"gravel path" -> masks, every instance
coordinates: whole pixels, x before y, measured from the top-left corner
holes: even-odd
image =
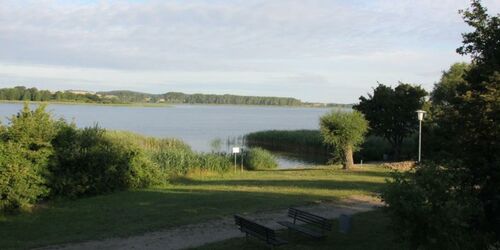
[[[234,219],[230,216],[221,219],[208,221],[201,223],[181,226],[174,228],[126,238],[113,238],[96,241],[92,241],[47,247],[41,249],[57,249],[72,250],[95,249],[178,249],[197,247],[206,244],[243,236],[239,231],[234,224]],[[352,214],[371,210],[381,205],[380,201],[373,198],[358,196],[360,197],[352,197],[340,203],[322,203],[314,205],[299,207],[306,211],[331,219],[339,217],[342,214]],[[274,229],[278,229],[283,228],[276,221],[283,220],[287,220],[287,210],[279,210],[277,211],[256,213],[254,214],[242,214],[247,218],[251,219]]]

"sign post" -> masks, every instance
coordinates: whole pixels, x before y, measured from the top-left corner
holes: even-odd
[[[237,165],[237,154],[241,153],[240,152],[240,148],[238,147],[234,147],[232,148],[232,152],[234,155],[234,170],[236,173]]]

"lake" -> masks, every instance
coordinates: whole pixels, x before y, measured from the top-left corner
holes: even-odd
[[[255,106],[211,105],[175,105],[167,107],[114,106],[94,105],[77,105],[49,104],[48,109],[57,118],[63,118],[69,121],[74,121],[79,127],[92,126],[96,124],[106,129],[131,131],[150,136],[161,137],[178,138],[189,144],[193,150],[206,152],[211,150],[210,142],[215,139],[221,139],[224,143],[223,149],[227,150],[234,145],[238,146],[242,144],[241,138],[248,133],[257,131],[274,129],[279,130],[312,129],[319,129],[319,117],[331,109],[325,108]],[[8,122],[7,118],[16,113],[22,108],[22,104],[2,103],[0,107],[0,116],[3,124]],[[312,164],[309,161],[277,154],[281,167],[291,167]]]

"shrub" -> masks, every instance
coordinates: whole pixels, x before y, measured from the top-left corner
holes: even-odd
[[[0,211],[12,211],[29,209],[35,202],[48,193],[48,189],[45,185],[45,180],[35,168],[33,162],[26,158],[26,151],[21,144],[10,142],[0,142]]]
[[[166,176],[161,170],[157,163],[152,160],[147,151],[147,144],[155,144],[151,142],[156,139],[153,138],[143,137],[139,135],[131,136],[135,134],[129,132],[125,133],[115,132],[106,132],[105,137],[118,146],[118,147],[132,155],[130,162],[130,167],[127,178],[127,187],[134,188],[146,187],[157,184],[163,183],[167,181]]]
[[[160,172],[154,163],[148,159],[137,145],[124,138],[115,137],[106,135],[105,131],[97,126],[83,129],[77,129],[73,126],[69,125],[64,127],[53,141],[55,153],[50,166],[51,174],[50,184],[54,195],[75,197],[105,193],[121,189],[143,187],[159,182],[161,178]]]
[[[470,190],[461,189],[456,183],[461,175],[469,175],[464,172],[459,172],[437,165],[420,165],[414,172],[398,173],[397,171],[382,193],[382,198],[387,205],[385,210],[390,216],[394,230],[401,240],[410,244],[412,249],[482,249],[487,238],[492,236],[480,233],[473,229],[483,216],[479,200],[471,194]]]
[[[278,165],[275,156],[273,155],[268,151],[261,148],[252,148],[247,151],[246,151],[243,159],[245,168],[251,170],[269,169],[273,169],[277,168]]]
[[[22,110],[10,118],[10,126],[7,127],[1,126],[0,131],[0,142],[1,146],[0,159],[0,198],[1,202],[0,206],[0,210],[8,210],[12,211],[16,210],[29,208],[35,202],[44,196],[48,191],[45,179],[47,172],[48,159],[53,153],[51,141],[55,136],[59,128],[59,123],[54,121],[49,113],[45,111],[45,105],[41,105],[33,111],[30,108],[28,103],[25,103]]]

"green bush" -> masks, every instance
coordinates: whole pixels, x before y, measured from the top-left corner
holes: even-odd
[[[50,182],[53,195],[72,197],[100,194],[127,188],[145,187],[152,184],[160,182],[162,177],[161,173],[154,163],[148,159],[140,147],[124,137],[106,135],[105,130],[97,127],[78,129],[73,126],[65,126],[53,141],[55,152],[50,165],[51,178]]]
[[[0,210],[11,211],[28,208],[45,195],[48,191],[45,178],[47,174],[47,166],[49,157],[53,154],[53,150],[51,141],[57,133],[60,123],[53,120],[50,114],[45,111],[45,105],[41,105],[34,110],[31,110],[28,103],[25,103],[23,109],[18,113],[10,118],[10,126],[0,128],[1,135],[0,136],[0,198],[1,202],[0,206]]]
[[[484,244],[491,235],[479,233],[474,227],[484,217],[479,200],[471,194],[470,190],[465,190],[456,185],[458,179],[469,174],[436,165],[430,164],[417,167],[415,172],[399,173],[394,173],[393,178],[382,192],[382,197],[386,205],[385,211],[390,215],[394,231],[403,242],[409,243],[412,249],[482,249]]]
[[[167,180],[166,176],[158,165],[158,164],[153,161],[147,151],[148,144],[153,145],[155,139],[141,136],[128,132],[124,133],[118,132],[110,132],[106,131],[105,137],[110,140],[119,147],[133,156],[130,162],[130,169],[127,178],[127,187],[134,188],[146,187],[166,182]]]
[[[10,142],[0,142],[0,211],[12,211],[29,209],[33,204],[48,193],[48,189],[45,185],[45,180],[31,161],[26,158],[27,153],[21,144]]]
[[[198,167],[200,170],[214,172],[219,172],[219,173],[228,171],[232,166],[231,157],[224,154],[206,153],[202,153],[200,154],[199,155],[199,163]]]
[[[275,156],[273,155],[268,151],[261,148],[252,148],[246,151],[243,160],[245,168],[251,170],[269,169],[273,169],[277,168],[278,165]]]

